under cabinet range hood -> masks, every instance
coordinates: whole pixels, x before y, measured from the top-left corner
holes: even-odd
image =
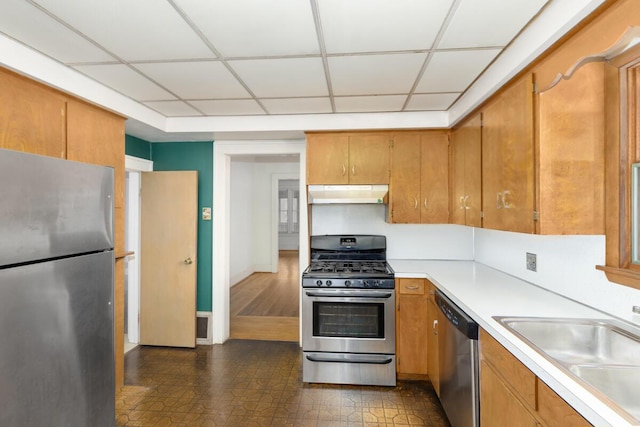
[[[308,200],[309,204],[387,204],[388,185],[308,185],[309,195]]]

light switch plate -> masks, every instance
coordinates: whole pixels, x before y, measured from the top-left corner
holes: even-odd
[[[203,207],[202,210],[202,219],[206,221],[211,220],[211,208],[209,207]]]
[[[526,253],[526,268],[529,270],[533,271],[537,271],[537,255],[532,253]]]

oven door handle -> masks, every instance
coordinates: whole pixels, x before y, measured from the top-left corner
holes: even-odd
[[[316,362],[341,363],[377,364],[381,365],[390,363],[394,360],[392,357],[384,355],[355,355],[343,354],[338,357],[334,357],[327,355],[320,356],[316,355],[307,355],[306,357],[309,361]]]
[[[331,291],[327,292],[315,291],[306,291],[305,294],[311,297],[338,297],[342,298],[346,297],[355,298],[368,298],[387,299],[391,297],[393,293],[391,292],[371,292],[363,291],[351,292]]]

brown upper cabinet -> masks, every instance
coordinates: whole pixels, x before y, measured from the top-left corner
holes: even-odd
[[[448,182],[449,142],[449,131],[426,131],[424,132],[400,133],[394,134],[391,146],[391,173],[389,197],[389,223],[448,223],[449,213],[449,186]]]
[[[450,203],[451,223],[476,227],[482,227],[482,183],[481,160],[481,114],[479,113],[468,119],[452,132],[450,165],[451,197]]]
[[[528,233],[534,233],[534,145],[533,86],[532,75],[527,75],[511,85],[492,100],[482,111],[483,122],[482,127],[482,174],[483,226],[487,228],[509,231]]]
[[[307,133],[307,184],[389,184],[389,149],[391,138],[388,132],[355,132],[351,133]]]

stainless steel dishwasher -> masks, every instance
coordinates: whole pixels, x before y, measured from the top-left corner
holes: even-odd
[[[439,366],[440,400],[452,427],[479,427],[479,373],[478,350],[478,324],[443,294],[436,290],[435,300],[439,308],[448,320],[439,322]]]

